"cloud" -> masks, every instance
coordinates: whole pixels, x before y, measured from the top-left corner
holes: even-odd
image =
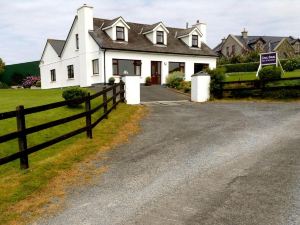
[[[154,23],[162,20],[167,26],[178,27],[185,27],[186,21],[191,25],[198,19],[208,24],[208,43],[212,48],[219,42],[221,38],[231,33],[238,34],[244,27],[249,31],[249,35],[266,35],[287,36],[292,35],[298,37],[300,36],[300,20],[298,14],[300,7],[296,0],[266,0],[262,1],[254,0],[192,0],[188,1],[184,0],[125,0],[117,0],[113,1],[103,0],[99,1],[95,0],[84,1],[84,3],[94,6],[94,16],[101,18],[114,18],[121,15],[127,20],[136,22],[147,23]],[[65,39],[77,9],[83,2],[79,0],[70,0],[66,1],[52,0],[21,0],[7,1],[1,0],[1,5],[2,11],[0,15],[0,56],[4,59],[7,64],[36,60],[40,58],[44,46],[47,38]]]

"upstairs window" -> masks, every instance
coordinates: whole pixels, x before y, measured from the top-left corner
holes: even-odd
[[[121,27],[117,26],[116,29],[116,39],[120,41],[124,41],[125,40],[124,27]]]
[[[73,79],[74,77],[74,66],[72,65],[68,65],[67,67],[68,75],[68,79]]]
[[[157,44],[164,44],[164,32],[162,31],[158,31],[156,32]]]
[[[56,73],[55,69],[51,69],[53,70],[50,70],[51,80],[51,82],[55,82],[56,80]]]
[[[198,35],[192,35],[192,47],[198,47],[199,46],[198,43]]]
[[[99,75],[99,60],[97,59],[93,60],[92,60],[93,74],[94,75]]]
[[[76,43],[76,48],[78,51],[79,47],[79,35],[77,34],[75,35]]]

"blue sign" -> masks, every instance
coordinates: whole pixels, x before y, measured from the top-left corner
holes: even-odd
[[[261,54],[261,62],[260,62],[262,66],[267,65],[277,65],[277,54],[276,52],[273,52],[269,53],[265,53]]]

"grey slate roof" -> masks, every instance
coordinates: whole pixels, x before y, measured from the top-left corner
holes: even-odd
[[[151,25],[149,25],[143,29],[143,33],[145,33],[151,31],[157,26],[161,23],[163,22],[159,22]]]
[[[192,28],[183,29],[179,31],[178,30],[177,37],[178,37],[182,36],[187,35],[193,30],[196,28],[194,27],[190,27]]]
[[[64,40],[48,39],[48,43],[53,47],[56,53],[60,56],[61,52],[63,49],[65,42]]]
[[[206,44],[202,43],[201,49],[190,48],[182,41],[174,36],[186,29],[166,27],[169,31],[167,42],[167,46],[162,46],[154,45],[142,34],[146,29],[151,29],[153,25],[142,24],[136,23],[127,22],[131,29],[129,31],[129,40],[125,43],[113,41],[100,27],[107,27],[107,24],[111,24],[111,20],[100,19],[98,18],[94,18],[94,31],[89,31],[90,34],[98,44],[101,48],[105,49],[122,50],[132,51],[151,52],[159,53],[180,54],[192,55],[207,56],[211,56],[215,57],[217,56]]]

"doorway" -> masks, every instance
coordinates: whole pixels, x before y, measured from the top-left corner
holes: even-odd
[[[161,84],[161,61],[151,61],[151,83],[154,84]]]

